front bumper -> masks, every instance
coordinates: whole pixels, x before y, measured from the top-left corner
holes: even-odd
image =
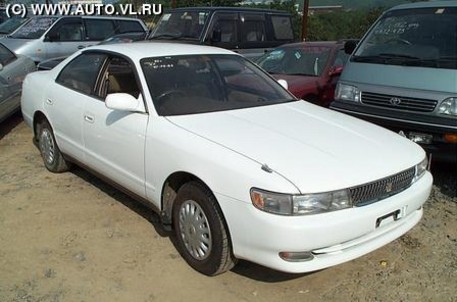
[[[281,216],[263,212],[255,208],[252,204],[232,199],[226,196],[215,194],[222,209],[228,225],[235,257],[248,260],[280,271],[294,273],[303,273],[322,269],[354,259],[379,248],[403,235],[418,223],[422,216],[422,206],[429,196],[432,184],[432,176],[428,171],[424,176],[405,191],[370,205],[322,214],[306,216]],[[307,261],[292,262],[284,260],[279,256],[279,252],[313,252],[314,259]],[[400,210],[402,216],[397,220],[386,221],[377,227],[377,222],[379,218]]]
[[[368,121],[396,132],[402,131],[407,136],[411,133],[423,133],[432,137],[431,143],[427,144],[420,144],[427,152],[433,154],[432,158],[450,162],[457,162],[457,144],[447,142],[444,138],[444,134],[453,134],[457,135],[457,120],[446,119],[434,116],[407,112],[394,112],[391,110],[367,106],[352,102],[335,101],[331,103],[330,108]]]

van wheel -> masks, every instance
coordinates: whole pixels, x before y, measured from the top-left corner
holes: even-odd
[[[191,267],[200,272],[206,275],[213,276],[230,270],[235,264],[235,259],[232,255],[231,245],[226,226],[220,209],[215,198],[208,188],[197,182],[191,182],[182,186],[178,191],[173,208],[173,224],[176,236],[178,248],[182,256]]]
[[[70,165],[63,157],[56,143],[52,128],[47,121],[43,121],[43,122],[39,124],[38,131],[38,146],[45,166],[49,171],[57,173],[64,172],[68,170]]]

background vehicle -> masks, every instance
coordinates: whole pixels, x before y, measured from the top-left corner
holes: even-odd
[[[16,17],[12,17],[0,24],[0,37],[2,37],[11,33],[15,31],[16,30],[27,21],[30,19],[28,18]]]
[[[22,88],[22,82],[26,75],[28,73],[35,70],[35,65],[32,60],[24,56],[18,56],[13,53],[2,44],[0,42],[0,123],[20,108],[20,96]]]
[[[336,91],[335,102],[331,103],[331,108],[365,119],[402,133],[422,146],[435,157],[447,161],[457,161],[457,1],[432,1],[397,6],[385,12],[375,23],[356,48],[354,43],[348,43],[347,47],[349,52],[355,49],[341,76]]]
[[[140,19],[120,17],[92,16],[84,16],[80,17],[70,16],[59,17],[47,16],[35,16],[11,35],[2,39],[2,43],[17,54],[27,55],[37,63],[45,59],[66,56],[71,54],[78,50],[98,43],[110,36],[121,33],[136,31],[143,32],[147,31],[146,25]]]
[[[180,254],[195,270],[208,275],[216,275],[232,268],[239,257],[279,270],[296,273],[317,270],[353,259],[376,249],[399,237],[413,227],[422,217],[422,205],[428,197],[432,184],[425,154],[419,146],[396,134],[366,122],[298,100],[255,64],[240,55],[220,48],[183,44],[161,43],[128,43],[95,46],[75,54],[50,71],[31,73],[24,82],[21,106],[25,122],[32,128],[46,168],[53,172],[65,172],[73,161],[104,177],[159,212],[163,223],[174,228]],[[382,144],[372,138],[380,138]]]
[[[295,41],[292,25],[291,14],[282,11],[234,7],[186,7],[168,11],[164,13],[149,38],[153,40],[163,39],[170,40],[177,40],[184,43],[205,44],[233,50],[249,58],[256,58],[275,47],[285,43],[289,43]]]
[[[278,79],[286,80],[288,84],[288,90],[293,93],[296,97],[302,99],[327,107],[334,98],[334,90],[339,77],[349,56],[344,50],[344,42],[300,42],[302,43],[287,44],[277,48],[271,52],[256,60],[257,64]]]

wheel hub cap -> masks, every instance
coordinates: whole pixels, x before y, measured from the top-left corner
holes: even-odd
[[[40,149],[44,160],[49,164],[52,164],[54,160],[55,156],[55,148],[53,139],[52,135],[48,129],[44,129],[41,134],[40,140],[39,141],[40,145]]]

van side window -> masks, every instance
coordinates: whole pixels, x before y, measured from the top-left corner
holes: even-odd
[[[145,30],[141,25],[139,22],[135,21],[122,20],[118,20],[117,23],[117,33],[122,34],[122,33],[133,32],[144,32]]]
[[[291,20],[289,17],[285,16],[273,16],[275,15],[271,16],[271,21],[273,26],[273,30],[275,39],[280,40],[291,40],[295,37],[294,36],[292,29]]]
[[[238,38],[238,13],[217,13],[214,17],[214,24],[212,29],[221,32],[221,36],[220,43],[237,43],[239,39]]]
[[[252,42],[265,41],[265,21],[264,14],[244,14],[241,16],[242,26],[242,42]]]
[[[115,30],[113,21],[108,19],[91,19],[87,18],[89,19],[85,19],[86,32],[87,40],[101,41],[115,34]]]
[[[83,53],[67,65],[60,73],[56,80],[56,82],[64,86],[82,93],[90,95],[93,94],[95,82],[100,69],[106,58],[106,55],[102,54],[88,53]]]

